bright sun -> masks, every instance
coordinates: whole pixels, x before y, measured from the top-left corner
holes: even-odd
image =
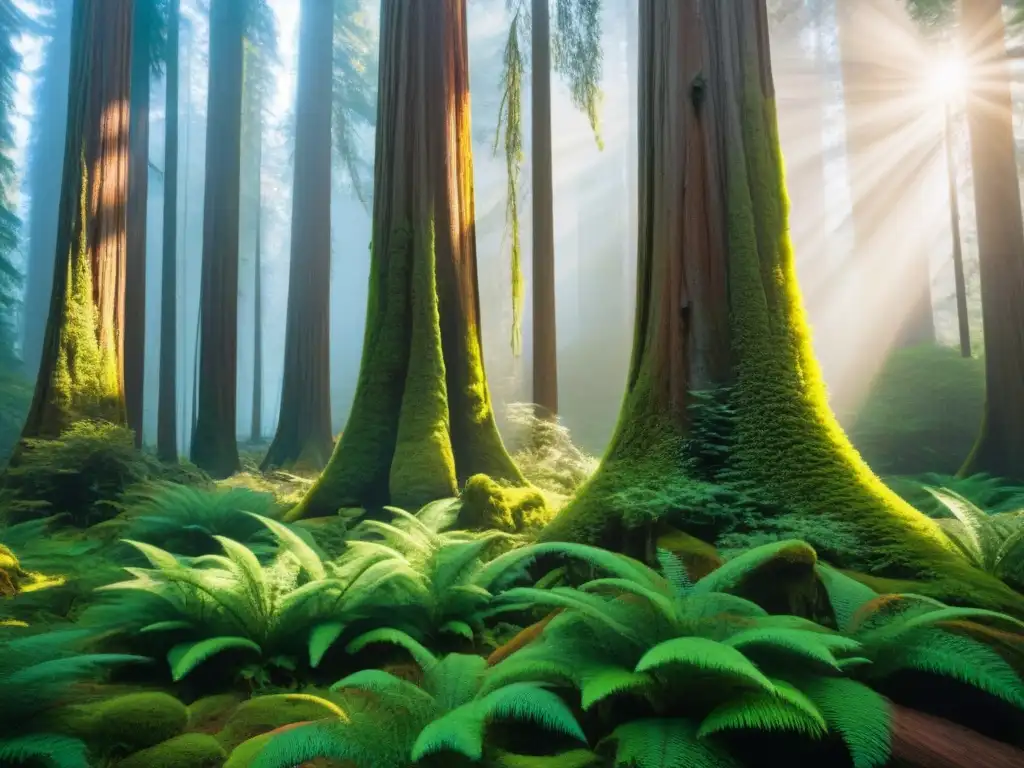
[[[946,98],[954,97],[963,92],[967,81],[967,68],[966,63],[962,57],[952,54],[943,56],[935,61],[930,68],[930,88],[937,97]]]

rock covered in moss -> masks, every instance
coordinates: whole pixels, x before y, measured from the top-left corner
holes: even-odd
[[[460,516],[460,525],[469,529],[500,530],[511,532],[521,532],[538,529],[544,526],[551,517],[543,495],[536,488],[503,484],[486,475],[478,474],[469,478],[461,495],[462,505]]]
[[[69,718],[70,729],[100,754],[130,754],[162,743],[182,733],[188,724],[188,711],[184,704],[168,694],[160,692],[143,692],[121,696],[94,704],[79,706]]]
[[[330,714],[323,706],[309,699],[284,695],[273,695],[253,698],[243,703],[236,708],[217,737],[224,748],[230,751],[235,749],[244,742],[255,737],[284,726],[296,723],[322,719]],[[311,691],[314,695],[329,698],[330,694],[317,691]]]
[[[126,759],[118,763],[118,768],[221,768],[227,758],[226,752],[215,738],[207,734],[189,733],[175,737],[156,745],[135,753]]]
[[[246,699],[239,693],[226,693],[208,696],[197,700],[188,706],[188,731],[215,734],[222,729],[234,711]]]
[[[20,585],[23,579],[27,577],[26,572],[21,569],[19,561],[12,551],[0,543],[0,597],[12,597],[20,591]]]

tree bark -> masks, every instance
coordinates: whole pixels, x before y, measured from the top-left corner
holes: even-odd
[[[432,500],[455,495],[466,478],[479,473],[518,484],[525,482],[506,452],[496,428],[482,360],[477,272],[465,0],[412,3],[401,0],[383,0],[381,7],[381,39],[370,290],[362,363],[351,415],[327,468],[304,501],[290,513],[290,518],[333,514],[341,507],[375,506],[388,503],[412,508]]]
[[[141,0],[136,7],[132,42],[131,107],[129,138],[130,157],[129,187],[127,209],[127,247],[125,289],[125,311],[127,316],[134,319],[124,329],[125,363],[125,399],[128,425],[135,433],[136,446],[141,447],[143,436],[143,416],[145,349],[147,217],[148,205],[150,71],[153,53],[149,47],[150,28],[154,22],[152,0]]]
[[[765,0],[642,0],[640,7],[640,191],[639,290],[632,363],[618,429],[598,473],[543,533],[542,539],[588,541],[621,548],[632,531],[647,532],[664,521],[711,539],[725,531],[799,522],[799,534],[841,567],[923,580],[916,591],[1021,610],[1022,599],[995,579],[968,566],[952,551],[937,525],[890,492],[858,457],[828,407],[824,386],[812,350],[795,275],[777,130]]]
[[[253,395],[250,440],[254,445],[262,440],[263,380],[263,349],[262,266],[261,238],[262,230],[262,197],[260,192],[257,202],[254,259],[254,345],[253,372]],[[261,181],[257,180],[258,190]]]
[[[1015,150],[1009,68],[1006,60],[1005,33],[1000,0],[974,0],[962,4],[962,29],[973,70],[968,96],[967,116],[973,166],[985,344],[986,396],[980,436],[961,473],[970,474],[982,472],[1024,481],[1024,281],[1024,231]]]
[[[31,374],[39,370],[48,315],[43,308],[48,306],[53,283],[53,270],[61,192],[61,172],[67,123],[68,91],[72,41],[73,0],[55,0],[54,4],[53,36],[47,45],[40,85],[36,94],[37,119],[33,124],[30,153],[29,183],[30,195],[28,230],[28,258],[24,318],[23,362],[25,370]]]
[[[180,0],[170,0],[168,16],[166,71],[166,128],[164,174],[163,240],[161,298],[161,332],[157,444],[158,457],[164,462],[178,462],[177,424],[177,227],[179,103],[179,54]]]
[[[550,418],[558,414],[558,378],[555,267],[553,178],[552,155],[550,9],[548,0],[532,0],[532,154],[533,236],[532,259],[533,294],[533,402],[539,409],[539,416]]]
[[[92,417],[121,423],[125,421],[123,386],[124,283],[126,250],[126,207],[128,184],[128,144],[133,0],[81,0],[75,5],[66,140],[50,310],[33,401],[23,431],[23,437],[54,437],[75,418]]]
[[[276,434],[262,467],[291,466],[317,471],[326,465],[332,451],[330,392],[330,370],[331,146],[331,112],[333,72],[333,3],[303,0],[301,9],[292,236],[284,370],[280,412]]]
[[[236,435],[237,381],[237,305],[238,297],[241,118],[243,83],[244,4],[235,0],[213,0],[210,15],[210,49],[206,171],[200,307],[200,340],[197,414],[191,447],[191,460],[214,477],[227,477],[240,469]]]

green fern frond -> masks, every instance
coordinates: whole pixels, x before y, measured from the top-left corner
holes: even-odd
[[[797,540],[785,540],[764,545],[751,549],[726,562],[721,566],[699,580],[694,586],[694,591],[702,595],[712,592],[729,593],[736,589],[756,571],[776,561],[791,562],[804,562],[812,565],[817,562],[817,555],[813,548],[805,542]]]
[[[724,642],[749,656],[759,651],[792,656],[839,671],[839,664],[834,654],[837,650],[846,653],[860,651],[861,644],[854,640],[836,635],[830,637],[824,634],[791,629],[753,627],[728,638]]]
[[[967,499],[953,491],[946,489],[940,489],[924,486],[925,490],[941,504],[962,524],[964,535],[955,537],[954,541],[963,551],[966,556],[979,567],[985,568],[986,553],[994,550],[989,517],[986,513]]]
[[[612,578],[604,578],[590,581],[582,585],[579,589],[584,592],[601,592],[605,590],[610,590],[617,594],[629,594],[641,597],[667,617],[673,616],[675,612],[674,603],[670,598],[654,590],[626,579]]]
[[[674,553],[662,548],[657,548],[657,557],[663,576],[669,583],[677,596],[684,595],[693,589],[693,583],[681,559]]]
[[[437,664],[425,670],[423,688],[434,697],[441,711],[450,711],[467,703],[479,695],[487,668],[486,659],[474,654],[452,653],[439,660]]]
[[[483,566],[474,578],[474,583],[491,590],[497,580],[510,570],[529,565],[541,557],[554,555],[584,563],[607,573],[614,577],[632,580],[650,588],[656,588],[664,582],[657,572],[640,562],[626,556],[596,547],[580,544],[560,542],[548,542],[526,546],[512,550],[495,558]]]
[[[875,768],[888,764],[891,754],[891,729],[892,713],[889,704],[885,698],[861,683],[840,677],[819,677],[800,681],[799,688],[820,711],[829,727],[841,735],[850,753],[854,768]]]
[[[400,745],[392,744],[387,738],[381,738],[380,728],[354,726],[331,720],[305,724],[280,730],[272,735],[250,764],[249,768],[290,768],[321,758],[352,762],[357,765],[373,766],[377,768],[406,768],[408,756]]]
[[[497,719],[515,720],[517,722],[531,722],[549,731],[574,738],[585,743],[586,737],[568,706],[554,693],[538,685],[526,683],[513,683],[494,691],[479,699],[476,704],[484,713],[488,722]]]
[[[838,627],[841,631],[849,631],[852,626],[853,619],[864,606],[878,596],[874,590],[848,576],[826,565],[819,563],[816,569],[818,576],[828,595]]]
[[[477,762],[482,758],[484,731],[486,724],[484,713],[474,702],[455,709],[430,722],[421,732],[414,743],[411,755],[412,762],[417,762],[428,756],[444,752],[455,752]]]
[[[703,738],[727,730],[782,731],[795,732],[812,739],[822,738],[828,731],[823,716],[812,706],[813,714],[804,707],[795,706],[787,696],[762,692],[750,692],[743,695],[731,698],[717,707],[704,719],[698,732],[698,737]]]
[[[465,622],[454,620],[444,623],[440,628],[440,632],[454,635],[470,641],[474,640],[475,634],[471,626]]]
[[[434,550],[434,543],[416,534],[384,522],[373,520],[366,520],[359,524],[360,532],[367,531],[378,535],[396,549],[405,553],[414,552],[420,554],[426,554]]]
[[[124,538],[123,542],[137,549],[151,564],[154,568],[163,569],[173,569],[182,567],[180,561],[172,554],[160,548],[153,545]]]
[[[699,674],[714,674],[723,676],[733,682],[768,692],[774,691],[774,686],[747,657],[734,648],[702,637],[679,637],[660,643],[646,652],[635,667],[637,672],[653,671],[668,666],[681,667]]]
[[[345,689],[357,689],[389,696],[395,701],[410,705],[417,703],[421,705],[433,703],[433,699],[430,695],[419,687],[412,683],[380,670],[362,670],[346,677],[330,686],[332,691],[337,691]]]
[[[543,756],[521,755],[505,752],[499,753],[492,758],[495,768],[590,768],[601,764],[601,759],[597,754],[585,749],[568,751],[555,756]]]
[[[263,651],[258,644],[246,638],[240,637],[215,637],[193,642],[180,644],[173,647],[168,654],[168,662],[171,668],[172,678],[175,682],[179,682],[199,665],[213,656],[229,650],[240,649],[248,650],[259,654]]]
[[[304,540],[288,526],[278,521],[248,511],[247,514],[259,521],[271,531],[288,551],[296,557],[301,568],[308,574],[311,579],[322,579],[327,577],[321,556]]]
[[[740,764],[723,749],[711,742],[699,739],[697,733],[698,729],[692,722],[679,718],[667,719],[642,719],[629,722],[617,727],[607,739],[617,744],[613,764],[617,768],[740,768]]]
[[[140,634],[175,631],[193,629],[193,624],[187,621],[181,620],[167,620],[150,624],[143,627],[138,630]]]
[[[79,740],[62,735],[41,733],[0,739],[0,765],[27,766],[38,766],[42,768],[90,768],[89,762],[85,745]]]
[[[582,677],[582,683],[580,687],[582,710],[588,711],[600,702],[617,695],[628,693],[641,693],[653,686],[654,680],[650,675],[608,665],[602,665],[595,668],[588,668]]]
[[[310,664],[311,668],[316,668],[328,651],[340,637],[346,627],[346,623],[339,621],[322,623],[314,627],[310,635],[308,645]]]
[[[462,500],[457,497],[431,502],[420,509],[416,514],[416,518],[427,528],[436,533],[440,533],[457,522],[462,506]]]
[[[349,654],[354,654],[373,644],[388,644],[395,645],[407,651],[413,659],[422,669],[427,670],[438,663],[438,658],[424,646],[408,634],[399,630],[388,628],[383,628],[367,632],[350,641],[346,649]]]
[[[510,589],[501,594],[499,599],[505,602],[516,603],[521,601],[551,608],[567,608],[581,613],[603,624],[622,637],[636,637],[636,632],[611,616],[611,602],[594,595],[570,588],[556,588],[544,590],[527,587]]]

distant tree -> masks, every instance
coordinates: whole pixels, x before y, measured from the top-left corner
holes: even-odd
[[[697,0],[644,0],[640,5],[640,219],[638,289],[633,355],[618,429],[596,474],[542,533],[542,540],[583,540],[649,557],[661,526],[678,526],[711,538],[735,526],[809,539],[823,557],[841,567],[919,580],[914,591],[944,597],[969,594],[976,602],[1019,610],[1022,597],[952,552],[939,526],[889,491],[856,453],[831,413],[812,348],[794,270],[778,135],[765,0],[708,3]]]
[[[166,462],[175,462],[179,459],[176,422],[177,410],[177,212],[178,192],[179,78],[180,0],[169,0],[167,21],[166,62],[166,127],[164,171],[163,230],[161,284],[161,316],[159,390],[157,436],[157,452],[160,459]]]
[[[429,3],[382,0],[380,63],[370,288],[362,363],[351,415],[329,463],[305,499],[290,513],[293,518],[335,514],[340,507],[391,504],[413,508],[426,501],[453,495],[470,476],[481,473],[512,482],[524,482],[503,446],[494,421],[481,355],[474,213],[465,0],[441,0]]]
[[[80,0],[75,4],[67,125],[52,293],[39,374],[32,404],[23,432],[23,437],[54,436],[76,416],[94,416],[121,423],[125,421],[123,387],[124,277],[125,272],[131,39],[134,4],[132,0]]]
[[[365,177],[372,169],[364,156],[360,131],[375,124],[377,107],[376,98],[377,66],[376,41],[369,23],[365,0],[334,0],[333,84],[332,88],[333,142],[335,155],[341,162],[360,200],[368,201]]]
[[[61,194],[61,174],[67,118],[69,73],[71,58],[71,36],[74,0],[51,0],[49,12],[44,18],[49,35],[44,45],[43,61],[33,94],[35,107],[28,149],[28,184],[29,200],[27,230],[28,236],[22,350],[24,369],[34,376],[39,369],[48,314],[41,309],[48,306],[53,283],[53,269],[57,235],[59,202]]]
[[[21,223],[16,213],[13,195],[16,179],[16,168],[12,154],[15,143],[14,136],[13,107],[16,88],[15,79],[21,66],[21,57],[15,48],[15,41],[25,27],[27,18],[11,0],[0,0],[0,369],[11,372],[16,366],[15,344],[16,336],[15,320],[20,303],[21,271],[14,266],[12,257],[17,249]]]

